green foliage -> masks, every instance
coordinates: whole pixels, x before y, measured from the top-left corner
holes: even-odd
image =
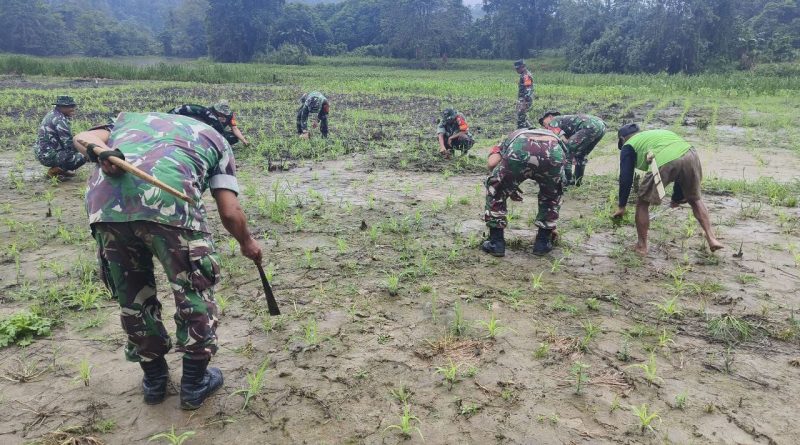
[[[156,434],[150,437],[147,442],[150,442],[156,440],[162,440],[167,442],[171,445],[183,445],[188,439],[197,433],[193,431],[186,431],[180,434],[181,435],[176,435],[175,428],[173,424],[170,431]]]
[[[652,425],[652,422],[657,419],[657,420],[661,421],[661,419],[657,412],[650,411],[646,403],[642,403],[641,407],[633,406],[629,407],[638,421],[641,432],[645,432],[647,430],[654,432],[654,429]]]
[[[749,322],[733,315],[728,314],[717,316],[708,321],[708,327],[709,333],[715,338],[730,343],[749,340],[753,336],[754,326]]]
[[[425,440],[418,426],[413,426],[413,422],[420,423],[420,419],[411,413],[411,408],[409,404],[404,404],[403,411],[399,424],[389,425],[384,431],[395,429],[399,431],[403,437],[409,438],[414,430],[419,434],[421,439]]]
[[[584,385],[589,382],[589,378],[586,370],[591,366],[580,362],[574,362],[569,372],[573,375],[575,387],[575,393],[580,394]]]
[[[242,394],[244,398],[244,402],[241,409],[245,411],[250,401],[260,393],[264,384],[264,377],[270,361],[266,358],[259,368],[255,373],[249,374],[245,377],[248,384],[246,388],[235,391],[232,395]]]
[[[15,343],[20,346],[26,346],[32,343],[34,336],[46,336],[50,335],[51,331],[52,320],[40,316],[30,311],[25,310],[0,320],[0,348],[10,345]]]

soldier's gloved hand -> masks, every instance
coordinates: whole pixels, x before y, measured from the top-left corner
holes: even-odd
[[[96,144],[90,143],[86,146],[87,156],[89,160],[90,161],[96,163],[98,162],[98,157],[94,150],[94,149],[98,147]]]
[[[98,155],[96,156],[102,161],[107,161],[111,157],[115,157],[125,161],[125,157],[123,153],[118,149],[113,149],[115,150],[107,150],[103,151]]]

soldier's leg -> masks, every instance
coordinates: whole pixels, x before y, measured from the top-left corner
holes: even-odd
[[[486,200],[485,205],[484,220],[489,228],[505,229],[507,225],[507,200],[511,190],[516,190],[517,183],[513,182],[512,173],[508,170],[507,160],[503,159],[495,168],[485,182],[486,190]]]
[[[209,236],[203,233],[150,222],[139,222],[135,231],[144,241],[162,265],[173,290],[176,307],[175,321],[176,327],[177,351],[183,352],[185,357],[196,360],[210,359],[217,349],[216,343],[217,309],[213,294],[213,287],[219,280],[220,265]]]
[[[460,151],[465,155],[474,144],[474,139],[468,135],[464,135],[457,138],[452,145],[452,148]]]
[[[528,119],[527,114],[531,107],[532,103],[531,101],[520,99],[517,106],[517,129],[525,128],[529,128],[531,125]]]
[[[101,274],[108,288],[121,307],[121,321],[128,338],[125,355],[128,360],[135,362],[155,360],[167,353],[171,347],[171,340],[164,327],[161,316],[161,305],[156,296],[156,287],[151,253],[141,240],[135,235],[130,223],[98,223],[93,226],[94,235],[98,245]]]
[[[327,138],[328,136],[328,113],[326,112],[321,112],[319,115],[320,124],[320,128],[321,134],[323,138]]]
[[[307,123],[309,114],[308,110],[305,106],[301,105],[297,112],[297,134],[303,134],[307,129]]]

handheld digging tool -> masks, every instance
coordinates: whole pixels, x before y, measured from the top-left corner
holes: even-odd
[[[281,314],[276,301],[270,285],[261,264],[256,263],[262,283],[264,290],[270,315],[276,316]]]

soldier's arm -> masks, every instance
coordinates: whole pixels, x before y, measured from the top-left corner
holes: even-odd
[[[636,153],[631,147],[626,145],[620,150],[620,169],[619,184],[618,207],[618,211],[612,216],[616,217],[620,217],[624,214],[630,194],[633,183],[634,172],[636,159]]]
[[[58,118],[55,123],[56,134],[59,141],[60,146],[64,149],[75,149],[73,142],[73,138],[69,122],[64,118]]]
[[[249,230],[246,217],[241,206],[236,193],[231,190],[223,188],[212,189],[212,194],[216,202],[221,221],[226,230],[239,242],[241,254],[259,264],[262,262],[262,249],[260,245],[253,237]]]
[[[88,146],[93,145],[97,146],[103,150],[113,150],[107,145],[110,135],[110,131],[106,129],[94,129],[82,132],[75,136],[75,141],[74,145],[78,152],[88,158]],[[99,165],[105,174],[111,176],[118,176],[123,175],[124,171],[107,160],[100,160]]]

